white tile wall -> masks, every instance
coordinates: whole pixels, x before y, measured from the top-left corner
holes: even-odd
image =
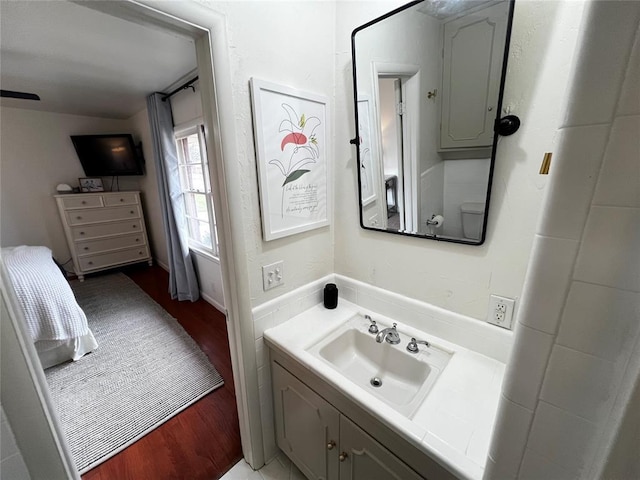
[[[536,406],[546,369],[549,355],[552,349],[554,336],[520,325],[514,345],[514,352],[518,352],[509,363],[503,386],[503,393],[508,399],[533,411]],[[519,380],[526,377],[526,381]]]
[[[551,334],[556,333],[564,301],[569,288],[571,275],[579,245],[578,241],[536,235],[530,264],[523,289],[527,294],[523,296],[519,314],[519,321],[524,325]],[[533,259],[544,259],[544,261],[537,261]]]
[[[620,89],[629,60],[630,51],[638,25],[638,2],[615,2],[615,7],[611,7],[611,2],[596,2],[591,3],[590,10],[579,45],[579,57],[572,81],[572,89],[565,119],[564,126],[603,124],[611,122],[619,99]]]
[[[601,358],[556,345],[553,350],[540,396],[542,400],[554,405],[568,410],[579,416],[596,423],[605,419],[615,395],[615,364]]]
[[[10,480],[30,480],[31,478],[23,459],[10,426],[7,420],[3,409],[1,409],[0,432],[0,478]]]
[[[640,49],[639,42],[640,2],[591,2],[566,114],[565,127],[551,169],[551,179],[526,281],[518,321],[523,325],[517,331],[513,357],[504,382],[503,394],[529,408],[504,401],[490,449],[491,456],[485,479],[503,478],[541,479],[597,478],[607,460],[607,453],[615,440],[633,389],[627,384],[640,376],[640,281],[640,75]],[[533,415],[530,431],[523,421],[526,411]],[[538,393],[540,368],[546,364]],[[624,445],[620,451],[634,450],[633,445]],[[512,447],[508,439],[517,439]],[[635,52],[629,57],[632,44]]]
[[[608,146],[598,181],[593,203],[597,205],[624,206],[640,207],[640,152],[640,115],[619,117],[614,122]],[[636,102],[640,105],[640,98],[636,98]]]
[[[574,281],[571,288],[563,314],[563,317],[557,339],[558,344],[614,362],[628,356],[640,329],[640,293],[628,291],[597,285]]]
[[[561,130],[558,149],[553,158],[550,183],[541,217],[541,223],[538,233],[542,235],[576,240],[580,239],[597,179],[610,130],[609,125],[590,125]]]
[[[575,279],[581,281],[603,285],[636,292],[640,291],[640,249],[636,248],[640,245],[640,208],[604,207],[594,205],[591,210],[575,268]]]
[[[547,403],[540,402],[535,414],[527,447],[548,459],[562,466],[571,472],[578,473],[584,468],[591,453],[592,439],[596,438],[597,426],[593,423]]]

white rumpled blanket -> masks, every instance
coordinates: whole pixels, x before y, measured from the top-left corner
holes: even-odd
[[[66,340],[86,335],[89,331],[86,315],[77,303],[71,288],[52,258],[52,253],[49,248],[40,246],[20,246],[2,248],[2,259],[24,314],[29,332],[34,342],[46,340]]]

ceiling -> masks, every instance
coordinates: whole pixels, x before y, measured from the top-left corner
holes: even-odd
[[[145,26],[123,20],[78,4],[65,1],[0,1],[0,85],[4,89],[39,94],[41,101],[33,101],[2,98],[0,105],[13,107],[110,118],[128,118],[142,110],[146,104],[146,96],[155,91],[164,91],[197,69],[194,41],[190,38],[155,27]]]

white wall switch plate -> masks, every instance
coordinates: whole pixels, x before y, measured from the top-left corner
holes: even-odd
[[[487,322],[498,326],[504,328],[511,330],[512,326],[515,300],[497,295],[490,295],[489,307],[488,311]]]
[[[284,284],[283,261],[279,261],[262,267],[263,279],[263,290],[266,291],[276,287]]]

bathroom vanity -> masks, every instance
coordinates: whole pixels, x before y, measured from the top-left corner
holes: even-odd
[[[270,352],[275,427],[277,444],[308,478],[380,480],[393,479],[415,479],[482,478],[501,387],[504,363],[402,323],[393,328],[393,320],[342,299],[337,309],[329,311],[320,305],[311,308],[278,326],[265,331],[264,338]],[[377,342],[375,337],[392,330],[398,333],[400,343]],[[412,338],[428,341],[428,346],[420,343],[409,346]],[[377,332],[370,333],[371,320],[376,322]]]

